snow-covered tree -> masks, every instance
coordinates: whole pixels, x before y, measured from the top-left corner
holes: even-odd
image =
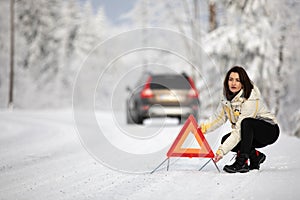
[[[75,44],[78,36],[78,32],[80,24],[80,6],[76,0],[70,0],[68,1],[64,1],[62,5],[61,12],[61,26],[58,31],[59,39],[60,37],[62,42],[60,50],[58,49],[60,57],[59,58],[60,62],[59,71],[57,75],[55,80],[56,84],[55,83],[56,96],[60,97],[61,100],[66,102],[61,102],[60,104],[71,104],[72,89],[76,73],[78,69],[78,65],[79,59],[77,54],[77,50]]]
[[[19,47],[16,52],[18,56],[18,68],[19,72],[16,76],[20,76],[19,87],[19,100],[26,96],[26,99],[30,102],[37,98],[42,99],[43,95],[55,92],[54,88],[51,87],[58,73],[61,64],[59,55],[62,43],[62,38],[59,37],[58,31],[62,25],[60,7],[61,9],[61,3],[57,0],[49,1],[43,0],[39,1],[31,0],[27,1],[19,0],[16,3],[16,34],[17,42]],[[23,81],[29,81],[27,86]],[[35,95],[34,95],[30,92],[35,92]]]
[[[81,56],[85,56],[98,44],[102,41],[103,37],[102,29],[103,13],[101,8],[95,17],[91,4],[88,0],[84,5],[82,9],[81,15],[79,21],[80,26],[78,28],[77,36],[75,41],[76,51],[77,49],[77,54]]]
[[[185,55],[188,60],[192,62],[200,65],[201,61],[201,57],[200,52],[194,52],[197,48],[195,47],[196,43],[201,41],[201,34],[205,26],[200,23],[204,22],[200,19],[204,17],[203,9],[205,2],[194,0],[183,1],[177,0],[171,0],[155,2],[146,0],[138,0],[134,7],[130,12],[123,16],[123,18],[130,19],[134,28],[155,27],[160,27],[164,29],[175,30],[173,31],[180,32],[187,37],[182,37],[182,41],[178,41],[178,43],[172,44],[173,46],[178,45],[178,48],[182,48],[186,51]],[[144,35],[145,45],[151,45],[154,36],[147,35],[147,31],[145,31]],[[196,73],[193,72],[193,66],[188,69],[190,64],[186,64],[186,66],[181,66],[182,70],[186,70],[190,74],[196,78]],[[163,59],[160,55],[157,59],[161,61]],[[188,37],[192,38],[196,42],[191,42],[191,41]],[[201,66],[196,66],[200,69],[201,69]],[[183,48],[180,43],[183,43]],[[169,41],[166,38],[165,41]]]
[[[100,9],[97,15],[93,13],[90,3],[86,3],[82,9],[76,0],[65,1],[53,0],[49,1],[45,0],[38,1],[32,0],[16,0],[16,54],[16,74],[15,78],[16,84],[16,107],[43,107],[69,105],[71,107],[72,89],[76,74],[84,57],[87,56],[94,46],[99,43],[103,33],[102,26],[104,12]]]

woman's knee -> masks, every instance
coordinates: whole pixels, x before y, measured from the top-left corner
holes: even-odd
[[[231,134],[232,133],[227,133],[229,134],[224,135],[221,140],[221,144],[223,144],[226,140]],[[238,152],[240,148],[240,142],[230,151],[234,152]]]

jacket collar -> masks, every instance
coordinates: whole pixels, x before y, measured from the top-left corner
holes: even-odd
[[[239,93],[235,95],[235,97],[230,101],[233,102],[244,100],[243,96],[244,92],[244,90],[242,89],[238,92]]]
[[[238,93],[239,94],[236,94],[234,98],[230,101],[231,100],[226,100],[228,99],[224,96],[223,95],[222,103],[225,105],[230,106],[233,102],[233,104],[236,103],[240,103],[244,102],[245,98],[244,99],[243,94],[244,92],[242,88]]]

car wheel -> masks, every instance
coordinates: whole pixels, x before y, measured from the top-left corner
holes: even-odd
[[[131,115],[129,110],[127,110],[126,114],[127,112],[126,117],[127,124],[134,124],[134,121],[132,115]]]
[[[178,121],[179,124],[184,124],[187,119],[186,117],[180,116],[178,118],[179,123]]]
[[[129,105],[127,103],[126,108],[126,120],[127,124],[134,124],[135,123],[133,113],[134,112],[129,109]]]
[[[137,116],[136,121],[135,120],[136,124],[143,124],[143,117],[139,116]]]

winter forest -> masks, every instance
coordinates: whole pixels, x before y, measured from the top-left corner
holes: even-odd
[[[144,66],[144,70],[135,70],[137,73],[128,77],[137,77],[146,70],[154,70],[159,71],[172,70],[180,72],[184,71],[193,76],[196,81],[197,88],[200,92],[201,110],[206,111],[215,106],[218,101],[221,90],[224,73],[233,65],[240,65],[246,68],[255,84],[259,87],[269,108],[276,113],[282,127],[287,134],[300,136],[300,102],[297,97],[300,90],[299,82],[300,70],[299,64],[300,44],[300,2],[296,0],[244,0],[240,1],[226,0],[219,1],[209,0],[202,1],[192,0],[169,0],[159,1],[137,0],[131,10],[120,16],[117,22],[112,22],[107,16],[103,6],[95,10],[89,1],[69,0],[65,1],[53,0],[15,0],[14,9],[14,48],[13,109],[71,109],[74,87],[77,75],[83,65],[88,65],[89,71],[84,77],[83,84],[78,85],[78,91],[85,91],[89,83],[90,76],[96,71],[103,74],[100,84],[96,92],[97,107],[101,110],[101,102],[110,101],[112,95],[121,101],[115,109],[123,110],[126,96],[125,86],[135,83],[137,79],[131,78],[123,79],[129,71],[134,71],[133,67]],[[11,29],[10,19],[11,14],[10,1],[0,0],[0,106],[3,110],[8,109],[10,86],[10,47]],[[111,61],[111,54],[121,51],[136,42],[145,47],[153,46],[166,38],[149,31],[148,27],[156,27],[161,29],[164,33],[169,31],[183,34],[182,41],[173,41],[172,47],[184,52],[186,58],[197,65],[193,67],[170,54],[162,51],[147,49],[122,55],[106,70],[106,63]],[[134,30],[136,41],[124,38],[122,42],[113,42],[115,36],[120,36]],[[113,94],[113,89],[120,80],[122,86],[118,94]],[[195,46],[195,42],[201,46],[200,52]],[[105,46],[107,40],[113,44],[109,46]],[[84,99],[78,99],[84,105]],[[192,38],[193,42],[186,38]]]

